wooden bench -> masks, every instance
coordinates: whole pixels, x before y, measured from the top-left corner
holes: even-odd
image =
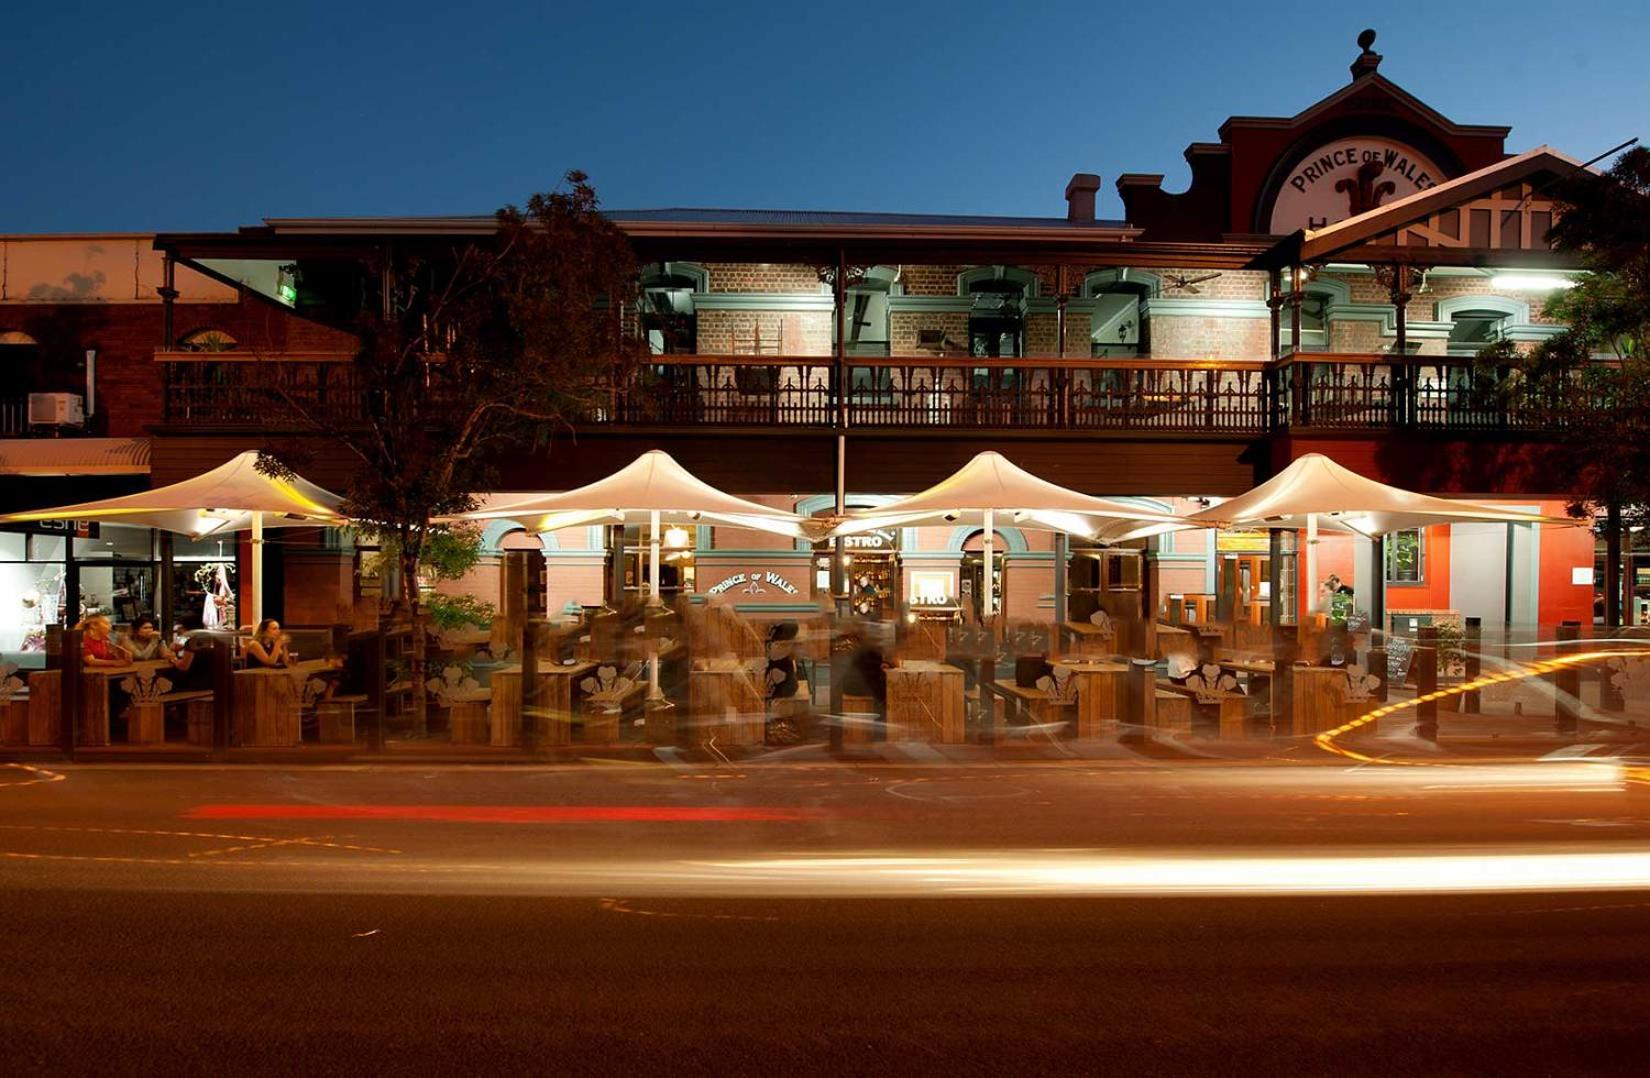
[[[1146,724],[1148,729],[1165,731],[1172,734],[1189,735],[1192,725],[1192,699],[1190,695],[1157,688],[1153,694],[1151,714],[1147,716]]]
[[[0,744],[9,745],[27,745],[29,740],[29,697],[27,689],[14,695],[9,699],[0,703]]]
[[[368,702],[368,696],[361,695],[337,695],[317,701],[315,707],[318,729],[318,741],[328,744],[352,744],[356,741],[355,720],[356,705]]]
[[[32,746],[55,746],[61,744],[62,736],[60,725],[62,674],[60,668],[31,671],[28,682],[28,744]]]
[[[647,682],[637,681],[622,693],[600,692],[587,695],[581,703],[581,742],[589,744],[617,744],[621,739],[621,721],[627,715],[634,713],[644,699],[648,688]]]
[[[1189,702],[1186,717],[1185,732],[1190,733],[1192,728],[1193,711],[1211,715],[1220,739],[1240,739],[1244,736],[1250,697],[1239,693],[1207,693],[1160,678],[1157,684],[1160,699],[1164,693],[1183,698]]]

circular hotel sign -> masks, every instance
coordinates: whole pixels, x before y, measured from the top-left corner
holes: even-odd
[[[1408,145],[1387,139],[1354,137],[1327,143],[1301,158],[1284,179],[1272,207],[1269,233],[1282,236],[1300,229],[1318,229],[1430,188],[1446,178],[1434,162]]]

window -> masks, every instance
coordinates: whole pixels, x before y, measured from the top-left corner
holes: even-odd
[[[1132,358],[1148,355],[1150,351],[1148,302],[1158,294],[1160,282],[1156,276],[1127,268],[1097,270],[1084,278],[1082,295],[1094,301],[1090,335],[1092,356]]]
[[[1503,339],[1507,315],[1502,311],[1473,309],[1455,312],[1451,316],[1451,328],[1448,340],[1448,352],[1453,355],[1474,355],[1487,346]]]
[[[708,291],[708,272],[701,267],[685,263],[658,263],[644,272],[640,280],[641,299],[640,324],[651,354],[691,354],[697,351],[695,294]]]
[[[969,320],[970,355],[983,358],[1016,357],[1024,354],[1025,315],[1029,299],[1037,294],[1037,279],[1035,274],[1027,270],[1003,266],[985,266],[966,271],[959,276],[959,294],[971,297]]]
[[[899,279],[899,268],[879,265],[866,270],[863,277],[845,291],[846,335],[846,353],[850,356],[886,356],[890,354],[890,297]],[[833,318],[833,342],[840,329]]]
[[[1424,532],[1418,528],[1388,534],[1386,542],[1386,580],[1392,584],[1418,584],[1425,582],[1424,563]]]

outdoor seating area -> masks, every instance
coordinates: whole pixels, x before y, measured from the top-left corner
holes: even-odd
[[[498,754],[668,748],[719,757],[811,743],[847,751],[884,742],[947,745],[1077,741],[1301,739],[1344,725],[1393,694],[1424,693],[1474,672],[1438,641],[1449,619],[1431,616],[1413,639],[1389,633],[1383,595],[1370,596],[1374,617],[1359,621],[1309,595],[1296,611],[1243,596],[1237,559],[1212,591],[1164,593],[1150,539],[1190,529],[1242,528],[1302,540],[1305,578],[1316,579],[1319,533],[1367,538],[1444,521],[1569,527],[1573,522],[1487,505],[1428,497],[1376,483],[1315,454],[1304,457],[1252,492],[1183,516],[1056,486],[993,452],[981,453],[932,489],[843,514],[809,517],[716,490],[655,449],[599,482],[561,493],[485,495],[475,510],[436,523],[475,526],[506,519],[539,536],[594,525],[634,525],[643,532],[646,591],[606,606],[569,605],[558,617],[517,600],[518,616],[469,635],[428,632],[418,648],[409,625],[284,627],[259,615],[255,590],[250,627],[201,629],[162,644],[152,617],[117,626],[101,615],[48,633],[45,668],[7,671],[0,732],[7,745],[94,750],[177,746],[212,752],[333,746],[342,751],[455,751]],[[663,531],[713,523],[795,542],[840,543],[885,529],[942,526],[978,529],[988,566],[1003,523],[1054,533],[1053,609],[1041,620],[1003,611],[994,574],[973,614],[894,609],[894,618],[859,617],[832,600],[765,613],[714,592],[661,591]],[[303,523],[347,527],[336,496],[303,480],[270,481],[246,454],[194,480],[121,499],[11,517],[109,517],[193,533],[222,527],[250,531],[257,561],[263,529]],[[526,581],[525,550],[508,552],[501,581]],[[1080,561],[1096,586],[1073,589],[1069,574]],[[1073,537],[1090,544],[1072,557]]]

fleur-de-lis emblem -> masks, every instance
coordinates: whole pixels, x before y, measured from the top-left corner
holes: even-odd
[[[762,585],[758,574],[752,573],[749,577],[746,584],[740,590],[742,594],[755,595],[765,594],[766,590]]]
[[[426,687],[437,699],[442,706],[449,707],[456,702],[470,702],[489,699],[492,691],[483,687],[459,665],[445,667],[440,677],[428,679]]]
[[[1077,702],[1078,692],[1077,682],[1070,667],[1063,665],[1055,665],[1051,674],[1045,675],[1037,679],[1036,686],[1044,691],[1050,703],[1058,705],[1071,704]]]
[[[327,682],[321,679],[311,678],[306,681],[302,687],[301,692],[302,705],[306,708],[313,707],[325,693],[327,688]]]
[[[617,667],[610,665],[599,666],[595,674],[581,680],[580,687],[587,696],[605,703],[607,711],[619,710],[624,699],[636,685],[643,665],[638,662],[632,664],[621,674]]]
[[[1345,702],[1367,702],[1373,698],[1373,694],[1380,686],[1381,682],[1380,678],[1371,674],[1362,665],[1348,665],[1346,671]]]
[[[1184,684],[1195,692],[1199,703],[1212,703],[1229,696],[1242,695],[1242,691],[1235,674],[1225,670],[1217,664],[1209,663],[1203,665],[1191,673],[1185,680]]]
[[[1343,178],[1335,184],[1335,192],[1347,194],[1350,216],[1356,216],[1379,207],[1383,199],[1396,191],[1396,186],[1391,180],[1376,182],[1385,169],[1385,163],[1376,157],[1363,162],[1358,168],[1354,178]]]
[[[0,664],[0,703],[7,703],[26,688],[24,680],[14,676],[18,668],[12,663]]]
[[[160,698],[171,691],[173,685],[168,679],[158,676],[156,669],[143,669],[127,676],[120,681],[120,688],[127,693],[134,704],[146,704],[158,702]]]

